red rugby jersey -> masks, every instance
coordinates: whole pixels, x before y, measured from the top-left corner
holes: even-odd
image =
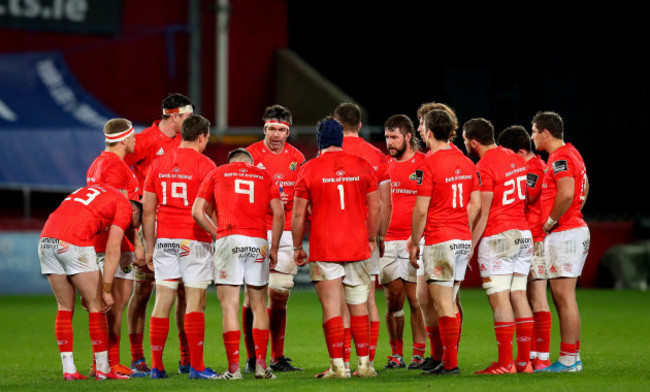
[[[101,186],[95,185],[81,188],[70,194],[48,218],[41,233],[40,237],[56,238],[77,246],[93,246],[93,240],[96,235],[109,230],[111,225],[115,225],[125,230],[132,224],[132,210],[130,202],[122,193],[110,186]]]
[[[554,203],[557,190],[557,182],[560,178],[569,177],[573,177],[575,189],[573,201],[568,209],[560,218],[554,231],[563,231],[586,226],[581,209],[582,204],[586,197],[585,190],[587,178],[586,167],[582,157],[576,148],[572,144],[568,143],[549,154],[544,181],[544,188],[540,197],[542,198],[542,218],[544,223],[549,216]]]
[[[291,231],[291,221],[293,205],[294,190],[299,168],[304,163],[305,159],[304,155],[297,149],[288,143],[286,143],[281,153],[277,154],[271,151],[264,145],[263,141],[259,141],[246,148],[253,155],[254,163],[257,167],[267,171],[271,176],[274,182],[288,197],[288,202],[284,205],[285,215],[285,220],[284,231]],[[267,230],[272,230],[272,213],[270,210],[267,219]]]
[[[390,180],[390,177],[388,173],[387,162],[386,157],[382,151],[373,145],[364,140],[363,138],[355,136],[347,136],[343,138],[342,148],[344,152],[359,156],[367,160],[375,170],[377,175],[377,179],[379,183]]]
[[[541,195],[544,178],[544,172],[546,168],[546,164],[538,155],[526,161],[527,173],[527,190],[529,198],[534,198],[535,202],[526,204],[525,213],[533,237],[533,241],[537,242],[543,240],[545,236],[543,229],[544,222],[541,217],[542,213],[541,208]]]
[[[406,240],[410,237],[412,222],[412,213],[417,196],[418,190],[416,171],[421,165],[425,159],[425,155],[420,152],[416,152],[414,156],[407,160],[403,161],[398,161],[391,157],[387,157],[387,162],[388,172],[391,180],[392,210],[391,220],[385,237],[385,241]]]
[[[128,194],[129,199],[135,200],[139,200],[139,189],[138,182],[135,175],[121,158],[116,154],[111,152],[103,151],[93,162],[90,166],[87,172],[87,185],[110,185],[119,190],[126,190]],[[108,237],[108,231],[95,236],[94,244],[96,252],[101,253],[105,252],[105,248]],[[125,236],[122,243],[121,252],[131,252],[134,250],[133,246]]]
[[[134,153],[125,155],[125,161],[127,165],[132,167],[135,174],[138,180],[141,194],[143,190],[148,169],[152,162],[159,156],[176,150],[182,141],[179,133],[171,138],[163,133],[159,127],[160,120],[157,120],[149,127],[136,134],[136,140]]]
[[[421,184],[418,188],[418,196],[431,197],[427,214],[427,219],[424,234],[426,246],[452,240],[471,240],[467,209],[472,191],[479,191],[479,182],[474,163],[457,149],[450,148],[436,151],[426,158],[421,166]]]
[[[269,173],[246,162],[233,162],[218,167],[209,173],[202,183],[197,196],[202,198],[216,206],[218,223],[217,230],[217,239],[230,235],[236,234],[267,239],[266,222],[267,213],[272,199],[280,199],[279,192]]]
[[[211,236],[195,222],[192,216],[192,207],[202,181],[216,166],[211,159],[191,148],[180,148],[169,154],[157,158],[151,165],[145,183],[144,191],[156,194],[158,202],[156,220],[156,238],[162,238],[187,239],[205,242],[211,242]]]
[[[513,229],[528,230],[529,226],[524,214],[527,180],[526,162],[523,158],[512,151],[499,146],[486,152],[476,165],[480,178],[480,191],[493,192],[493,197],[486,227],[483,236],[487,237]]]
[[[367,194],[377,190],[378,186],[375,171],[366,159],[341,151],[330,151],[306,162],[300,170],[295,190],[295,196],[307,200],[311,203],[311,230],[309,238],[309,256],[311,261],[343,262],[364,260],[370,257],[368,243],[366,202]]]

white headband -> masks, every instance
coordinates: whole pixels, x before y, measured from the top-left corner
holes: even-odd
[[[168,108],[163,108],[163,115],[169,115],[175,113],[181,114],[188,113],[193,113],[193,109],[192,105],[185,105],[185,106],[174,108],[166,109]]]
[[[130,128],[125,131],[118,133],[110,134],[106,134],[105,132],[105,141],[109,143],[113,143],[120,142],[125,140],[129,137],[135,132],[133,127],[131,126]]]
[[[275,119],[270,119],[272,120],[267,120],[264,124],[264,128],[265,128],[270,125],[274,125],[284,127],[288,129],[290,128],[290,124],[288,122],[282,121]]]

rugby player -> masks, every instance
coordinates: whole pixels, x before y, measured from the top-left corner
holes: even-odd
[[[311,224],[309,246],[310,254],[309,265],[311,278],[322,306],[324,333],[330,359],[330,367],[320,378],[348,378],[349,374],[345,367],[343,355],[344,331],[342,304],[346,304],[350,317],[350,332],[355,344],[358,366],[355,374],[359,377],[375,377],[377,373],[372,366],[369,355],[370,329],[367,306],[369,291],[373,291],[368,259],[377,246],[376,236],[379,231],[379,199],[375,170],[365,159],[343,151],[343,126],[336,120],[328,117],[317,125],[317,138],[319,156],[305,163],[299,173],[295,191],[292,224],[294,259],[299,266],[307,264],[307,254],[302,245],[305,232],[305,224],[309,208]]]
[[[210,131],[210,122],[200,115],[192,114],[184,120],[181,130],[182,143],[175,151],[165,154],[152,162],[145,181],[143,201],[143,228],[147,252],[146,260],[149,268],[155,271],[156,287],[155,303],[150,320],[150,333],[152,356],[151,378],[168,378],[162,359],[169,328],[169,315],[175,299],[180,280],[184,282],[186,294],[186,307],[182,321],[189,345],[190,365],[189,378],[214,379],[219,375],[204,364],[203,356],[204,344],[206,291],[213,279],[212,257],[212,237],[192,219],[192,207],[202,180],[216,166],[211,159],[202,154],[208,144]]]
[[[42,274],[46,275],[56,298],[58,308],[55,324],[55,334],[60,352],[65,380],[76,380],[88,378],[78,373],[73,360],[73,330],[72,321],[76,292],[80,293],[84,307],[89,313],[89,331],[96,367],[95,378],[99,380],[110,379],[128,379],[128,376],[111,369],[108,359],[108,333],[105,312],[109,311],[115,301],[112,295],[113,280],[120,261],[121,253],[121,246],[125,232],[133,242],[136,236],[134,228],[141,224],[142,208],[139,202],[128,200],[122,193],[110,186],[94,186],[80,188],[65,198],[61,204],[48,218],[41,232],[38,247],[38,251]],[[93,241],[96,235],[108,230],[103,269],[103,277],[100,273]]]
[[[476,166],[480,177],[481,209],[475,225],[472,229],[472,239],[474,244],[478,244],[478,259],[480,274],[493,314],[495,331],[498,349],[498,360],[476,374],[532,373],[533,369],[529,359],[530,351],[530,341],[532,337],[533,317],[526,295],[527,280],[533,251],[532,236],[524,212],[526,193],[527,170],[525,160],[510,150],[496,145],[493,125],[485,118],[474,118],[463,124],[463,136],[466,148],[469,154],[480,158]],[[514,363],[512,344],[516,324],[520,325],[517,329],[517,364]]]
[[[297,267],[293,260],[291,233],[291,213],[293,206],[293,194],[298,171],[305,159],[304,154],[287,142],[292,122],[292,115],[288,109],[280,105],[273,105],[266,108],[262,118],[264,125],[264,139],[247,147],[253,158],[255,165],[269,173],[280,190],[281,199],[285,210],[285,223],[278,250],[278,262],[270,271],[268,290],[268,301],[267,310],[269,315],[271,351],[269,367],[276,372],[303,370],[291,364],[292,360],[284,355],[287,306],[290,295],[290,291],[294,286],[294,278],[297,272]],[[254,347],[251,330],[252,326],[252,313],[248,305],[248,297],[245,296],[242,311],[242,322],[248,357],[245,371],[255,371],[255,358]],[[272,227],[272,216],[270,211],[266,224],[269,243],[271,241]]]
[[[240,328],[238,318],[240,290],[244,284],[253,315],[252,332],[256,354],[255,377],[259,379],[272,379],[277,378],[266,364],[267,347],[269,338],[269,319],[266,309],[266,303],[270,269],[276,266],[280,239],[284,225],[284,211],[278,189],[269,173],[252,165],[254,159],[246,149],[235,149],[228,154],[228,163],[212,171],[204,180],[194,205],[192,214],[195,220],[216,239],[214,260],[215,280],[218,298],[222,308],[223,337],[228,363],[228,370],[221,375],[221,379],[230,380],[242,378],[239,362]],[[266,222],[268,208],[273,214],[270,247],[267,235]],[[208,217],[213,209],[217,225]]]
[[[141,196],[143,191],[145,178],[150,165],[155,158],[175,150],[181,143],[180,131],[183,121],[194,112],[194,105],[189,98],[181,94],[175,93],[168,95],[162,102],[162,116],[161,120],[154,121],[151,126],[136,134],[136,145],[133,153],[125,155],[125,161],[133,170],[137,177]],[[134,289],[127,308],[127,320],[132,361],[131,367],[132,377],[143,377],[149,375],[150,369],[146,362],[142,345],[144,336],[147,305],[154,287],[155,280],[154,273],[146,266],[135,266],[135,274]],[[190,366],[189,348],[183,325],[185,307],[184,287],[181,282],[177,291],[177,303],[175,307],[176,325],[179,332],[179,343],[180,351],[179,372],[188,374]]]
[[[387,164],[390,178],[393,209],[389,226],[386,234],[384,255],[380,259],[379,283],[383,285],[386,299],[386,323],[391,351],[385,368],[399,368],[406,367],[403,354],[404,300],[408,299],[411,317],[410,322],[413,341],[412,359],[408,366],[409,369],[418,369],[422,364],[426,347],[426,334],[417,295],[417,269],[410,265],[406,245],[411,233],[412,213],[417,194],[416,172],[426,157],[420,151],[413,123],[406,115],[398,114],[387,119],[384,125],[386,142],[389,155]]]
[[[139,200],[139,193],[138,182],[134,174],[124,161],[124,156],[129,153],[133,153],[135,142],[135,132],[130,121],[117,117],[106,122],[103,131],[105,138],[105,149],[93,162],[87,171],[86,185],[110,185],[117,189],[131,200]],[[144,249],[139,236],[133,245],[125,237],[121,249],[120,266],[116,271],[112,292],[115,303],[106,315],[109,327],[108,334],[108,345],[109,361],[111,368],[123,374],[131,375],[130,367],[120,364],[120,347],[123,311],[132,293],[134,276],[134,263],[144,265]],[[95,250],[97,254],[100,270],[103,266],[105,247],[108,233],[106,232],[95,237]],[[94,376],[95,370],[94,363],[89,374]]]
[[[561,372],[583,371],[583,367],[579,352],[581,320],[575,293],[577,280],[581,273],[589,251],[590,239],[590,231],[583,217],[582,210],[586,201],[589,189],[589,184],[584,160],[576,148],[570,143],[564,143],[564,125],[561,116],[553,111],[538,112],[532,119],[532,138],[536,149],[549,153],[543,190],[541,195],[543,228],[547,235],[544,241],[544,249],[549,258],[549,279],[553,301],[557,311],[560,325],[560,359],[550,366],[538,371]]]

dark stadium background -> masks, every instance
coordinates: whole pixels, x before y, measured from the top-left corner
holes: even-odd
[[[574,10],[548,3],[505,7],[406,1],[392,2],[269,0],[230,0],[229,124],[234,127],[259,127],[261,114],[265,106],[275,103],[275,50],[289,48],[363,107],[366,113],[365,124],[380,127],[390,114],[405,113],[415,121],[415,111],[421,103],[438,100],[454,107],[461,123],[473,117],[486,117],[498,131],[511,124],[521,124],[530,130],[530,120],[537,110],[556,110],[565,119],[566,139],[580,149],[587,165],[591,188],[585,214],[593,225],[603,224],[606,229],[591,240],[605,246],[613,242],[623,242],[647,235],[648,204],[645,200],[645,163],[650,130],[648,76],[640,12],[629,9],[601,9],[594,5]],[[59,50],[82,87],[119,115],[147,125],[160,117],[160,102],[168,92],[188,93],[188,3],[171,0],[122,0],[117,33],[110,35],[84,34],[37,29],[9,29],[0,14],[0,53]],[[201,113],[214,122],[215,16],[214,1],[198,0],[202,40],[200,86]],[[20,219],[22,199],[19,190],[3,190],[1,194],[6,203],[2,213],[5,228],[38,227],[38,219],[26,223]],[[33,218],[42,218],[60,203],[62,194],[45,192],[32,194]],[[212,144],[207,153],[221,158],[230,145]],[[381,147],[381,134],[370,136]],[[323,107],[323,115],[333,110]]]

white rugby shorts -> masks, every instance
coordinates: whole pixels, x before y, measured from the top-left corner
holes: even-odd
[[[214,279],[216,284],[257,286],[258,287],[267,285],[269,280],[269,271],[268,244],[267,239],[234,234],[217,239],[215,243],[214,268]]]
[[[182,279],[184,283],[199,283],[213,280],[212,247],[212,243],[183,239],[177,239],[157,238],[153,255],[155,279],[158,280]]]
[[[281,237],[278,250],[278,260],[276,265],[272,270],[287,274],[296,275],[297,271],[297,266],[294,261],[293,256],[294,253],[292,235],[291,231],[283,231]],[[267,241],[270,247],[272,241],[272,230],[267,230]]]
[[[548,272],[549,279],[558,278],[578,278],[581,274],[589,251],[590,241],[590,232],[587,226],[559,232],[552,232],[544,239],[544,250],[548,258],[548,263],[549,267]]]
[[[135,256],[134,252],[122,252],[121,255],[118,266],[114,275],[115,278],[119,278],[129,280],[135,280],[135,266],[132,264],[135,260]],[[104,262],[106,253],[102,252],[97,254],[97,263],[99,264],[101,272],[103,273]]]
[[[380,264],[379,249],[377,246],[374,251],[372,253],[369,259],[367,259],[369,268],[369,273],[374,276],[379,275],[380,271]]]
[[[531,266],[530,273],[528,276],[528,281],[539,280],[544,280],[548,279],[548,262],[549,260],[544,250],[544,241],[538,241],[533,243],[533,255],[531,261]]]
[[[425,245],[423,252],[423,273],[428,283],[435,283],[443,286],[452,287],[455,281],[460,281],[464,280],[467,265],[471,247],[471,240],[451,240],[440,243],[431,245]]]
[[[38,253],[42,274],[73,275],[80,273],[87,272],[98,271],[99,267],[94,247],[90,246],[80,247],[55,238],[44,237],[39,239],[38,246]]]
[[[421,254],[417,261],[420,268],[416,269],[410,264],[409,255],[406,246],[408,240],[397,240],[393,241],[387,241],[384,243],[385,247],[384,256],[380,258],[380,263],[379,284],[385,284],[398,279],[413,283],[417,283],[417,274],[422,269]]]
[[[481,277],[488,277],[492,275],[501,275],[518,274],[527,276],[530,271],[531,261],[533,253],[533,242],[530,230],[509,230],[504,232],[487,237],[482,238],[478,251],[478,260],[480,273]]]
[[[369,285],[371,281],[369,269],[369,260],[360,260],[362,261],[340,262],[325,262],[313,261],[309,263],[310,271],[310,277],[312,282],[327,281],[343,277],[342,283],[349,286]]]

